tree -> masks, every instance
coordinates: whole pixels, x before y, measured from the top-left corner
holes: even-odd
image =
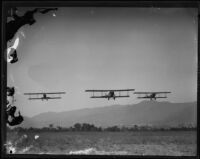
[[[49,128],[52,129],[53,129],[53,124],[49,124]]]
[[[134,125],[134,130],[137,130],[135,131],[139,130],[139,129],[138,125]]]
[[[62,127],[61,126],[57,126],[57,130],[60,131],[62,130]]]
[[[77,124],[74,124],[75,131],[80,131],[82,126],[81,125],[80,123],[75,123]]]
[[[109,127],[104,130],[108,131],[120,131],[120,128],[117,126],[111,126],[113,127]]]

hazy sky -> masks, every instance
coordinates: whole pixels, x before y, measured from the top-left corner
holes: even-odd
[[[23,115],[30,116],[49,111],[58,111],[105,106],[116,104],[126,105],[140,102],[133,93],[130,93],[130,98],[117,98],[116,100],[98,99],[90,99],[90,93],[83,92],[87,89],[125,89],[130,88],[136,91],[171,91],[167,99],[161,99],[162,101],[166,100],[172,102],[187,102],[196,101],[197,93],[197,10],[187,8],[183,9],[169,8],[101,8],[92,7],[84,8],[73,7],[69,8],[60,8],[55,12],[50,12],[46,14],[36,14],[34,18],[38,21],[31,26],[27,25],[20,29],[16,37],[20,36],[20,42],[17,50],[19,61],[13,64],[8,64],[8,86],[15,86],[17,92],[15,96],[17,100],[15,104],[19,109]],[[57,91],[66,91],[61,100],[50,100],[46,101],[36,100],[28,100],[28,96],[24,96],[23,93],[28,92],[46,92]]]

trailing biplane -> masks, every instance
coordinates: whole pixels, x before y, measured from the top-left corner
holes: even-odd
[[[129,95],[129,91],[133,91],[136,89],[119,89],[115,90],[85,90],[85,92],[92,92],[92,94],[91,98],[107,98],[109,100],[111,98],[113,98],[115,101],[115,97],[116,98],[131,97]],[[95,96],[95,92],[100,92],[101,94],[97,96],[96,94]],[[127,92],[127,94],[125,95],[121,95],[121,92]],[[118,96],[117,94],[116,96],[115,92],[119,92]]]
[[[47,93],[45,92],[43,93],[24,93],[24,95],[29,95],[29,98],[27,99],[32,100],[42,100],[57,99],[61,99],[61,94],[65,94],[67,92],[51,92]],[[46,95],[53,95],[53,96],[49,97],[49,96]],[[54,96],[54,95],[55,94],[60,96]],[[32,96],[36,96],[37,97],[32,97]]]
[[[167,93],[172,93],[170,92],[134,92],[134,94],[138,94],[139,95],[138,98],[147,98],[151,100],[153,99],[156,100],[158,98],[167,98]],[[141,96],[142,95],[144,96]]]

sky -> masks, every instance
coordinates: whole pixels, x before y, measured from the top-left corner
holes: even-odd
[[[122,105],[135,104],[141,102],[133,92],[129,92],[130,98],[117,98],[116,100],[98,99],[90,99],[91,93],[84,91],[88,89],[135,89],[135,91],[168,91],[173,92],[165,99],[157,99],[161,101],[167,101],[177,103],[197,101],[197,33],[198,29],[197,22],[197,9],[187,8],[138,8],[80,7],[64,7],[46,14],[35,14],[36,23],[32,25],[26,25],[21,28],[16,35],[14,40],[19,36],[19,45],[17,50],[19,61],[13,64],[8,64],[7,69],[7,80],[8,86],[14,86],[16,90],[15,98],[16,100],[15,104],[23,115],[30,117],[43,112],[58,112],[86,108],[91,108],[118,104]],[[37,100],[30,100],[23,93],[42,92],[56,92],[65,90],[66,94],[62,95],[62,99],[45,101]],[[19,8],[19,14],[23,14],[23,10],[29,10],[32,8]]]

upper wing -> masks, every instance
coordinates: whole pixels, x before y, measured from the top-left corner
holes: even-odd
[[[66,92],[50,92],[48,93],[43,93],[46,94],[66,94]]]
[[[35,100],[39,99],[42,100],[42,98],[27,98],[30,100]]]
[[[153,93],[157,94],[168,93],[172,93],[170,92],[134,92],[134,94],[152,94]]]
[[[109,90],[85,90],[85,92],[107,92],[111,90]]]
[[[111,89],[107,90],[85,90],[85,92],[104,92],[115,91],[113,92],[118,91],[134,91],[136,89],[120,89],[112,90],[114,89]]]
[[[24,93],[24,95],[34,95],[43,94],[45,93]]]
[[[45,92],[43,93],[24,93],[24,95],[33,95],[46,94],[65,94],[67,92],[46,92],[48,93]]]
[[[110,90],[113,91],[134,91],[136,89],[119,89],[117,90]]]
[[[52,99],[61,99],[61,97],[49,97],[45,98],[27,98],[30,100],[35,100],[39,99],[40,100],[44,100],[49,99],[47,100]]]
[[[172,92],[152,92],[156,94],[157,94],[170,93]]]

